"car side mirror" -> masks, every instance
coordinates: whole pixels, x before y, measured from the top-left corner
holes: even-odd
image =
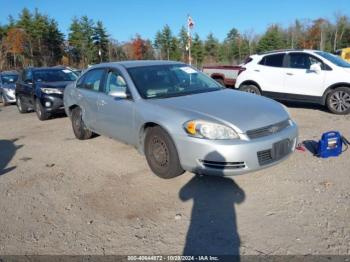
[[[320,64],[316,63],[314,65],[313,63],[310,67],[310,71],[317,73],[320,73],[322,70]]]
[[[130,96],[126,91],[122,91],[120,90],[118,91],[111,91],[107,94],[109,95],[116,98],[121,99],[126,99],[130,97]]]
[[[32,80],[28,79],[24,80],[24,83],[30,85],[34,84],[33,83]]]

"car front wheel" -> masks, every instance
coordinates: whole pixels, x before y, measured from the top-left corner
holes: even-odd
[[[39,99],[36,99],[35,102],[35,109],[37,116],[39,120],[44,121],[48,119],[49,119],[50,115],[48,112],[46,112]]]
[[[82,140],[90,139],[91,138],[93,134],[92,131],[87,128],[82,118],[82,112],[80,108],[78,107],[77,107],[72,110],[71,118],[73,131],[77,139]]]
[[[28,111],[28,107],[23,103],[23,99],[21,98],[22,97],[17,95],[16,98],[16,104],[19,112],[22,113],[27,113]]]
[[[344,87],[340,87],[331,91],[327,97],[327,106],[330,111],[335,114],[345,115],[350,113],[350,88]]]
[[[4,94],[1,95],[1,100],[3,104],[3,106],[8,106],[9,104],[6,99]]]
[[[173,178],[182,174],[185,172],[181,167],[177,151],[175,146],[171,138],[167,133],[167,132],[160,127],[156,126],[148,129],[146,134],[145,141],[145,153],[148,164],[153,172],[158,176],[162,178],[167,179]]]

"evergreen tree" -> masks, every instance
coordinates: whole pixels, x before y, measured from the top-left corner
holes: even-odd
[[[284,48],[284,44],[283,39],[280,28],[278,26],[274,25],[270,27],[269,27],[265,34],[262,36],[258,43],[257,47],[257,51],[260,52],[275,50]]]
[[[94,27],[94,33],[92,38],[94,42],[96,48],[97,54],[94,56],[99,58],[101,62],[107,61],[108,59],[108,37],[109,37],[101,21],[97,21],[96,27]]]
[[[205,53],[206,56],[209,63],[214,63],[218,62],[219,58],[219,41],[214,37],[212,33],[210,33],[207,37],[207,38],[204,45]]]

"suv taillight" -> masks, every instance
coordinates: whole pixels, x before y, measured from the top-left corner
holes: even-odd
[[[241,67],[238,71],[238,72],[237,76],[239,76],[242,72],[246,70],[246,68],[245,67]]]

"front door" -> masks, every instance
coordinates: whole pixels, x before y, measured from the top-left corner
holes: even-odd
[[[125,80],[120,72],[115,69],[110,69],[107,74],[103,90],[99,96],[98,105],[98,110],[97,123],[104,135],[120,140],[129,144],[135,144],[136,131],[133,125],[134,121],[134,103],[131,97],[125,98],[117,98],[110,95],[110,92],[119,91],[128,93],[128,88]]]
[[[324,83],[327,72],[324,67],[323,62],[311,55],[306,53],[298,52],[288,53],[287,60],[287,66],[285,82],[284,87],[286,93],[291,94],[291,98],[296,94],[295,98],[306,96],[322,97],[324,90]],[[310,70],[310,66],[315,63],[319,63],[321,67],[321,71],[317,72]]]

